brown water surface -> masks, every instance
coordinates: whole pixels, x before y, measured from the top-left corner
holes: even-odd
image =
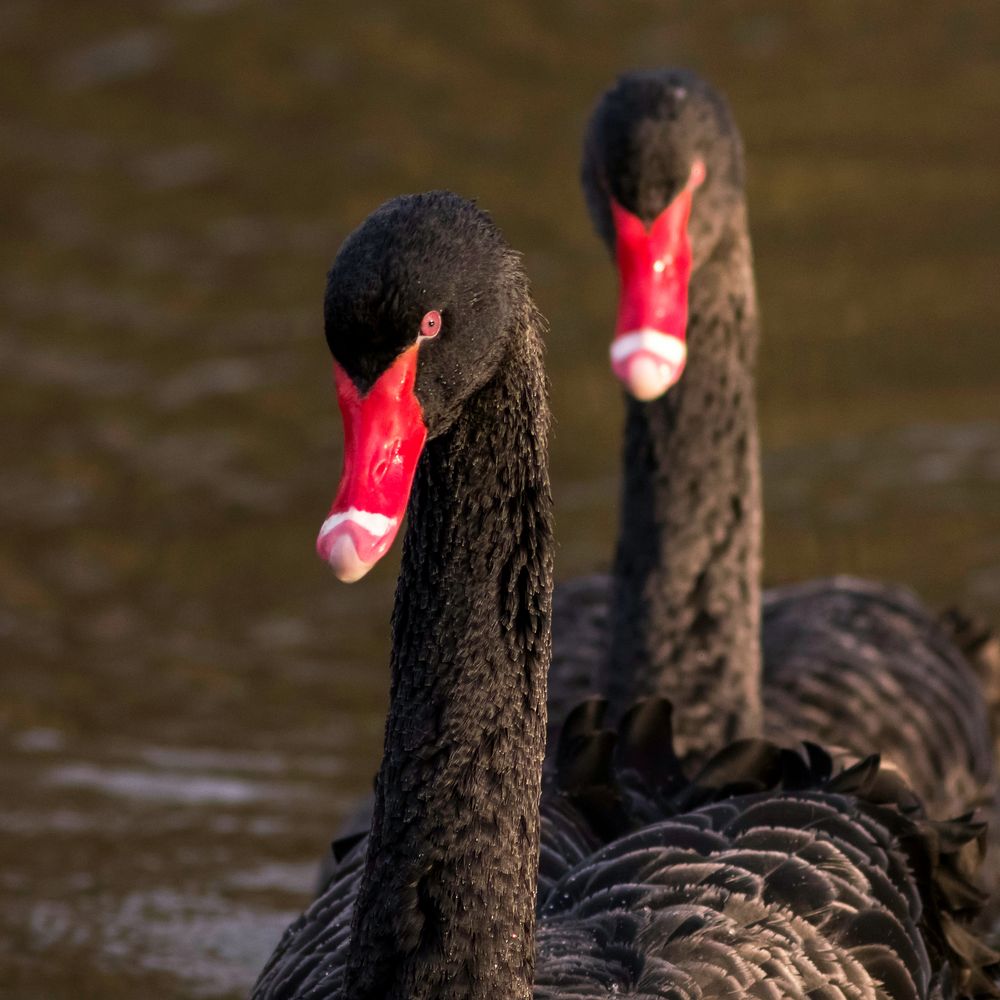
[[[841,570],[909,582],[934,604],[956,602],[1000,622],[1000,36],[1000,8],[990,2],[604,2],[589,0],[339,4],[321,0],[145,0],[133,3],[7,0],[0,6],[0,407],[0,656],[0,997],[234,997],[243,995],[286,922],[303,906],[320,852],[376,767],[386,686],[387,630],[396,556],[353,589],[337,585],[311,551],[339,472],[339,431],[319,317],[324,273],[342,237],[382,200],[399,192],[449,186],[487,206],[525,258],[551,329],[549,359],[557,424],[553,456],[563,577],[607,564],[613,532],[621,403],[605,362],[614,306],[614,274],[584,215],[576,180],[579,137],[590,105],[619,68],[677,62],[700,69],[729,93],[747,144],[751,209],[764,323],[760,392],[767,495],[767,579],[774,582]]]

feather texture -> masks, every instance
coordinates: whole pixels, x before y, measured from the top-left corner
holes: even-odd
[[[764,591],[762,620],[764,731],[769,738],[783,742],[814,741],[860,758],[877,749],[885,766],[902,773],[933,815],[944,816],[981,806],[991,816],[995,790],[989,702],[974,668],[952,639],[952,633],[906,588],[841,576]],[[610,643],[609,612],[613,582],[609,575],[596,574],[565,582],[555,587],[550,698],[550,731],[554,736],[574,701],[601,688]],[[980,627],[973,640],[989,652],[993,634]]]
[[[965,929],[983,902],[970,879],[980,856],[981,825],[962,820],[938,824],[927,819],[908,786],[869,758],[843,771],[818,747],[791,751],[765,741],[740,741],[713,758],[693,781],[681,778],[680,760],[672,753],[667,704],[653,700],[626,716],[616,733],[602,728],[600,705],[589,703],[570,717],[557,753],[558,766],[543,798],[534,997],[555,1000],[617,996],[644,998],[766,997],[799,998],[915,998],[997,995],[995,955]],[[339,997],[350,923],[364,852],[360,842],[339,862],[334,882],[287,933],[258,986],[255,997]],[[654,740],[648,728],[651,719],[659,720]]]

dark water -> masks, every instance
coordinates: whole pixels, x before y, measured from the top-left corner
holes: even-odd
[[[621,67],[678,62],[698,67],[729,93],[747,141],[752,219],[765,326],[760,389],[767,481],[767,577],[772,582],[839,570],[908,581],[934,603],[959,602],[1000,622],[1000,61],[1000,8],[991,3],[604,3],[597,0],[432,4],[166,0],[127,3],[7,0],[0,6],[0,218],[0,638],[3,668],[0,716],[0,997],[239,997],[284,925],[303,904],[317,858],[346,807],[371,779],[380,740],[394,559],[353,588],[337,585],[312,554],[313,540],[336,485],[339,431],[319,321],[323,274],[341,238],[382,199],[402,191],[448,186],[479,198],[522,250],[552,330],[549,357],[558,425],[553,456],[564,576],[606,564],[612,537],[621,404],[605,363],[615,278],[586,221],[575,179],[579,133],[593,99]]]

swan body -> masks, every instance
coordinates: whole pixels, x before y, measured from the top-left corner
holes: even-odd
[[[877,750],[886,764],[906,775],[934,815],[945,816],[993,800],[995,777],[989,703],[975,669],[925,607],[901,588],[839,577],[761,593],[761,507],[759,444],[754,400],[758,318],[745,197],[741,139],[724,98],[693,72],[667,70],[626,74],[600,98],[587,129],[582,166],[583,189],[595,228],[615,257],[622,286],[614,345],[628,339],[631,327],[658,325],[662,335],[684,343],[686,365],[666,371],[662,394],[650,399],[646,380],[636,393],[631,370],[612,365],[627,390],[620,534],[611,574],[561,583],[556,591],[552,685],[555,720],[584,691],[603,691],[619,711],[638,695],[667,694],[674,704],[678,751],[695,766],[733,737],[764,735],[781,741],[816,740],[862,757]]]
[[[604,705],[588,701],[568,715],[550,777],[543,783],[553,546],[546,448],[548,415],[540,346],[541,325],[518,262],[483,211],[449,193],[393,199],[375,213],[345,242],[329,275],[326,303],[327,331],[351,444],[334,512],[352,507],[392,517],[401,492],[383,486],[387,467],[358,459],[424,429],[422,448],[392,474],[412,483],[393,621],[390,706],[370,832],[343,850],[329,886],[285,933],[253,989],[256,1000],[525,1000],[529,997],[949,997],[993,990],[984,969],[993,956],[961,927],[980,902],[967,877],[975,863],[974,824],[928,824],[907,787],[883,775],[872,758],[836,776],[828,756],[817,748],[795,753],[758,740],[730,744],[691,781],[675,751],[668,704],[659,698],[639,703],[612,727],[604,727]],[[319,552],[350,579],[378,546],[342,519],[323,539]],[[431,312],[440,315],[440,335],[421,342],[416,335]]]

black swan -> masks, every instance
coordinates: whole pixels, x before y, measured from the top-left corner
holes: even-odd
[[[785,740],[811,739],[863,755],[875,750],[904,773],[935,814],[948,815],[989,798],[994,772],[987,704],[976,672],[939,624],[908,591],[844,577],[777,589],[761,596],[761,496],[754,377],[758,320],[745,198],[742,143],[724,98],[691,71],[669,70],[626,74],[599,100],[585,136],[582,171],[584,193],[596,230],[617,259],[621,289],[611,364],[627,390],[621,528],[612,574],[575,580],[556,589],[552,676],[557,718],[571,699],[591,690],[603,690],[618,708],[642,694],[668,693],[674,705],[678,749],[696,762],[734,737],[761,732]]]
[[[455,195],[443,192],[397,198],[380,208],[345,241],[329,275],[324,311],[347,441],[343,480],[318,546],[340,577],[353,580],[380,556],[407,506],[408,522],[393,618],[390,706],[370,834],[345,847],[328,889],[286,932],[257,982],[254,998],[373,1000],[513,1000],[517,998],[772,996],[925,998],[993,991],[983,965],[994,957],[959,925],[979,904],[965,872],[977,826],[926,822],[906,788],[881,774],[872,759],[834,778],[822,750],[798,754],[757,741],[728,747],[692,785],[671,752],[668,707],[655,699],[635,707],[615,732],[602,729],[600,706],[584,703],[564,726],[553,784],[542,794],[553,547],[547,460],[548,414],[538,315],[519,263],[485,213]]]

